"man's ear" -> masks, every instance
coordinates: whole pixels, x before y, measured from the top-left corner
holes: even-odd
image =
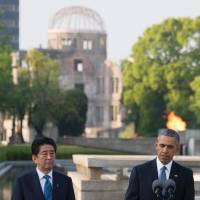
[[[156,139],[154,143],[155,149],[157,146],[158,140]]]
[[[37,163],[37,156],[36,155],[32,155],[32,160],[36,165]]]

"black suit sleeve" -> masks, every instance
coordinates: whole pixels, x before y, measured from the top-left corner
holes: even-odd
[[[129,183],[128,188],[125,195],[125,199],[123,200],[139,200],[139,180],[137,171],[137,167],[136,167],[132,169],[131,175],[129,179]]]
[[[20,183],[20,179],[17,179],[15,183],[15,185],[13,189],[12,194],[11,200],[24,200],[24,198],[22,188]]]
[[[194,200],[194,192],[195,194],[194,189],[194,185],[193,172],[190,170],[189,170],[186,181],[185,191],[184,200]]]

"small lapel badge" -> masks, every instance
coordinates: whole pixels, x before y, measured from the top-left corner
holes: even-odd
[[[175,176],[173,177],[178,178],[178,175],[176,174],[173,175]]]
[[[59,184],[56,184],[56,187],[59,188]]]

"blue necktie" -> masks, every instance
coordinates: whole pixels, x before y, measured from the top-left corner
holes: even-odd
[[[49,175],[45,175],[43,178],[45,179],[44,192],[45,200],[52,200],[52,187],[51,183],[49,179],[50,179],[50,176]]]
[[[165,167],[167,166],[163,166],[161,169],[160,178],[160,180],[163,184],[165,182],[167,178],[166,177],[166,172],[165,172],[167,168]]]

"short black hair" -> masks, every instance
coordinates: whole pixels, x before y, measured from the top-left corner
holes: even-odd
[[[52,138],[44,137],[37,137],[32,143],[31,149],[32,153],[32,155],[38,155],[38,154],[40,150],[40,146],[45,145],[43,144],[47,144],[52,145],[56,153],[57,147],[55,142]]]
[[[175,130],[171,129],[165,129],[161,131],[158,135],[158,137],[162,136],[162,135],[175,138],[176,142],[179,143],[180,141],[180,136],[179,135]]]

